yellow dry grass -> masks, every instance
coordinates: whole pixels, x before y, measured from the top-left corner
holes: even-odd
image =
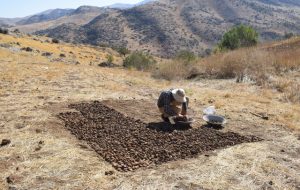
[[[248,83],[236,83],[232,80],[166,81],[152,78],[150,73],[140,72],[132,70],[101,68],[95,65],[84,64],[74,65],[61,62],[51,62],[51,58],[44,57],[28,52],[14,52],[7,48],[0,48],[0,139],[10,139],[12,144],[0,148],[0,189],[6,189],[11,186],[20,189],[194,189],[264,189],[268,188],[281,189],[297,189],[299,185],[299,154],[300,146],[296,134],[300,125],[300,105],[281,101],[282,94],[271,89],[263,89]],[[141,169],[135,172],[121,173],[116,171],[83,142],[78,140],[64,129],[62,122],[56,118],[56,114],[68,110],[67,105],[74,102],[110,99],[149,99],[155,101],[160,91],[173,87],[180,87],[185,88],[191,100],[191,106],[197,114],[201,115],[202,109],[210,105],[215,105],[219,114],[225,115],[229,122],[223,131],[232,131],[247,135],[256,135],[266,139],[262,142],[240,145],[207,153],[209,156],[201,155],[193,159],[175,161],[152,168]],[[1,36],[1,43],[10,43],[19,42],[41,51],[52,51],[57,54],[62,49],[75,52],[74,62],[81,55],[101,56],[107,53],[88,47],[73,47],[69,44],[51,44],[37,42],[30,37],[16,38],[9,36]],[[249,113],[267,113],[271,119],[265,121]],[[104,175],[105,171],[113,170],[115,174],[108,176]],[[7,183],[6,179],[9,175],[14,179],[13,183]],[[198,125],[205,125],[198,117]]]
[[[54,58],[58,58],[60,57],[60,54],[65,54],[66,56],[65,60],[70,61],[71,59],[74,63],[78,62],[85,65],[96,65],[107,60],[107,55],[111,54],[114,58],[115,63],[121,65],[123,60],[121,56],[116,52],[111,49],[107,48],[97,48],[86,45],[82,45],[74,46],[76,45],[60,42],[59,44],[51,43],[51,39],[45,37],[41,37],[37,38],[33,36],[25,36],[21,38],[16,37],[8,35],[0,35],[1,43],[4,44],[16,45],[16,42],[20,44],[19,48],[25,47],[29,47],[35,50],[39,50],[40,53],[29,54],[25,52],[18,53],[23,55],[22,60],[27,57],[32,61],[32,56],[38,59],[46,60],[48,61],[47,58],[41,56],[41,53],[48,52],[52,53]],[[53,62],[59,62],[59,59],[55,60]],[[40,63],[40,60],[36,61]]]
[[[265,88],[275,89],[282,93],[282,99],[294,103],[300,103],[300,96],[299,89],[300,83],[299,79],[300,67],[300,38],[296,37],[282,42],[277,42],[273,44],[261,45],[257,47],[240,49],[235,51],[217,54],[201,60],[198,64],[198,69],[201,74],[208,77],[225,78],[236,78],[236,80],[240,82],[244,81],[252,82]]]

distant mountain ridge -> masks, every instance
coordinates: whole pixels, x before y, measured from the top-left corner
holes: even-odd
[[[300,34],[300,2],[296,0],[212,0],[208,1],[204,0],[147,0],[128,8],[122,3],[123,7],[115,8],[83,6],[69,12],[68,11],[55,15],[60,18],[46,21],[41,20],[30,24],[18,25],[10,29],[19,29],[24,32],[46,35],[63,40],[67,42],[83,43],[96,45],[115,46],[125,46],[132,50],[141,50],[149,52],[155,55],[167,57],[175,55],[179,50],[188,50],[200,55],[204,55],[209,52],[221,38],[225,31],[235,25],[242,24],[253,26],[260,34],[261,40],[271,40],[281,38],[286,33]],[[32,22],[36,19],[25,18]],[[47,11],[47,15],[52,11]]]
[[[84,25],[88,23],[96,17],[101,14],[105,12],[110,10],[110,9],[92,6],[82,6],[76,9],[75,9],[70,12],[65,14],[64,17],[62,14],[59,18],[47,21],[35,22],[30,24],[20,25],[15,26],[10,29],[14,30],[12,29],[18,29],[23,32],[30,33],[31,33],[35,32],[39,30],[52,29],[61,25],[70,25],[74,24],[79,26]]]
[[[0,18],[0,28],[1,26],[4,27],[10,27],[15,23],[23,19],[24,18]]]
[[[89,6],[87,5],[81,6],[76,9],[52,9],[48,10],[32,15],[21,18],[0,18],[0,27],[14,27],[19,29],[24,32],[31,33],[40,30],[46,29],[47,22],[49,21],[49,28],[53,28],[57,24],[54,24],[50,21],[54,21],[60,19],[60,21],[55,23],[64,24],[77,24],[81,25],[83,23],[82,20],[90,21],[92,16],[95,18],[98,14],[102,13],[103,9],[126,9],[156,1],[157,0],[145,0],[141,2],[136,4],[124,4],[120,3],[114,4],[110,6],[104,7]],[[78,23],[72,19],[62,18],[67,16],[74,17],[74,15],[82,15],[82,19],[77,17],[80,21]],[[66,20],[64,21],[61,20]]]
[[[261,40],[270,40],[280,38],[286,32],[299,33],[300,29],[300,7],[296,0],[240,0],[236,1],[228,0],[212,0],[208,1],[204,0],[161,0],[153,3],[122,10],[111,10],[99,15],[90,22],[83,26],[74,26],[62,25],[53,29],[38,31],[37,34],[44,34],[70,42],[85,43],[96,45],[125,46],[132,50],[141,50],[148,51],[156,55],[168,57],[174,55],[181,50],[189,50],[201,55],[207,53],[219,41],[226,30],[235,25],[242,24],[250,25],[257,29],[261,36]]]
[[[48,21],[53,20],[55,20],[59,18],[67,15],[73,12],[75,10],[73,9],[54,9],[52,10],[48,10],[38,14],[31,16],[28,18],[23,19],[17,22],[16,21],[16,25],[23,25],[36,23]]]
[[[142,5],[147,4],[158,0],[145,0],[141,2],[136,4],[130,4],[118,3],[111,5],[107,6],[108,8],[121,9],[126,9],[133,8],[133,7]]]

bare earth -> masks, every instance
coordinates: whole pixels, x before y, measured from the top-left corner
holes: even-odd
[[[99,67],[81,59],[82,64],[74,65],[61,62],[51,62],[45,58],[25,52],[16,52],[0,47],[0,139],[10,139],[12,143],[0,147],[0,189],[6,189],[14,187],[18,189],[296,189],[300,189],[300,145],[299,141],[300,117],[300,106],[281,101],[281,94],[268,90],[263,90],[256,86],[249,84],[237,84],[232,80],[207,80],[170,82],[151,78],[150,74],[146,73],[121,69],[108,69]],[[211,105],[215,105],[219,114],[226,116],[228,123],[220,132],[234,132],[243,135],[254,135],[265,140],[258,142],[241,144],[222,149],[211,151],[193,158],[169,162],[155,167],[141,168],[133,172],[118,172],[83,141],[78,140],[64,127],[64,123],[56,116],[60,112],[75,111],[68,108],[69,104],[81,102],[100,101],[105,100],[108,105],[121,112],[146,122],[156,121],[160,117],[155,111],[155,101],[160,91],[172,87],[184,87],[192,101],[190,106],[197,121],[194,127],[206,125],[201,119],[203,108]],[[143,100],[149,103],[125,104],[114,100]],[[263,120],[249,112],[268,114],[270,120]],[[91,49],[82,48],[78,50],[74,48],[74,53],[85,53]],[[108,171],[113,171],[113,175],[104,175]],[[152,111],[147,115],[148,107]]]

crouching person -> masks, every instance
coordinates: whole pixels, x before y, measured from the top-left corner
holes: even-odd
[[[175,120],[186,120],[187,118],[187,112],[189,99],[186,97],[185,92],[183,89],[169,89],[171,90],[163,91],[160,95],[157,104],[158,108],[162,115],[161,116],[164,121],[169,122],[173,124],[175,124]]]

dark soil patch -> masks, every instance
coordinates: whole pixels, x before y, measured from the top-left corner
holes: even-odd
[[[107,106],[101,102],[96,101],[91,103],[72,104],[68,107],[78,110],[80,112],[68,112],[59,114],[59,116],[65,123],[65,127],[80,140],[84,140],[101,156],[119,171],[129,171],[155,164],[161,164],[170,161],[195,157],[197,155],[209,151],[247,142],[254,142],[262,140],[253,136],[242,136],[236,133],[230,132],[224,133],[208,128],[181,128],[178,126],[173,127],[165,123],[153,123],[148,124],[138,119],[134,119],[123,114]]]
[[[0,146],[0,147],[8,145],[11,143],[11,140],[7,139],[2,139]]]
[[[97,65],[100,67],[106,67],[110,68],[119,67],[119,65],[112,63],[107,62],[103,62]]]

